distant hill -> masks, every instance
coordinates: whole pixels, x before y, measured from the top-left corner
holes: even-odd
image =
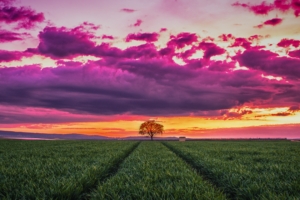
[[[0,131],[0,138],[12,139],[35,140],[56,140],[54,139],[61,140],[150,140],[150,137],[144,136],[132,136],[120,138],[109,137],[103,136],[93,135],[75,134],[77,133],[69,134],[54,134],[34,133],[20,132],[4,131]],[[178,138],[174,137],[155,137],[154,140],[178,140]]]
[[[4,131],[0,131],[0,136],[1,138],[16,139],[32,139],[51,140],[57,139],[68,140],[114,140],[115,138],[106,137],[104,136],[93,135],[75,134],[77,133],[71,134],[48,134],[36,133],[18,132]]]

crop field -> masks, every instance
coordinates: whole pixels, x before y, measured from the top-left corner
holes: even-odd
[[[1,140],[0,157],[0,199],[47,199],[51,198],[56,199],[76,199],[83,198],[88,191],[100,180],[109,174],[116,163],[126,157],[137,144],[137,142],[118,142],[86,141],[9,141]]]
[[[183,144],[170,142],[164,143],[178,155],[191,165],[198,170],[200,174],[215,185],[229,197],[233,199],[300,199],[300,144],[286,141],[275,141],[271,142],[255,141],[230,141],[207,141],[203,142],[187,142]]]
[[[300,199],[300,143],[285,141],[189,141],[185,142],[165,141],[145,141],[141,142],[137,141],[32,141],[0,140],[0,199],[148,199]]]

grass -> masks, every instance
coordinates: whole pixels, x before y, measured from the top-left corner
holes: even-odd
[[[219,191],[206,182],[187,164],[159,142],[142,142],[139,146],[121,165],[116,175],[102,184],[101,183],[92,194],[90,199],[174,199],[225,199],[225,196]]]
[[[286,141],[232,141],[210,141],[198,142],[188,142],[184,143],[176,142],[167,142],[164,144],[195,168],[208,180],[212,182],[232,199],[300,199],[300,144]]]
[[[0,199],[120,199],[273,199],[300,199],[300,144],[286,141],[216,141],[160,142],[108,141],[28,141],[0,140]]]
[[[108,175],[113,167],[120,161],[130,153],[132,149],[136,146],[137,142],[112,142],[90,141],[36,141],[11,141],[1,140],[0,165],[0,199],[76,199],[81,198],[104,177]],[[4,150],[5,144],[9,149]],[[11,146],[7,146],[10,142]]]

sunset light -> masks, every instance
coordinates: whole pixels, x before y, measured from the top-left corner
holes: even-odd
[[[195,138],[300,138],[300,2],[296,0],[277,1],[273,0],[264,1],[226,0],[207,1],[191,0],[116,1],[94,0],[87,1],[68,0],[64,1],[0,0],[0,131],[8,131],[50,134],[69,134],[73,133],[114,137],[138,136],[138,130],[141,123],[154,117],[164,125],[164,137],[174,137],[185,136]]]

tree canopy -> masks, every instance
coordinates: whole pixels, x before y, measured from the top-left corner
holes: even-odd
[[[162,134],[164,132],[163,127],[164,126],[158,123],[154,121],[156,120],[148,120],[141,124],[139,130],[139,134],[144,135],[148,135],[152,138],[150,139],[153,140],[153,136],[157,134]]]

